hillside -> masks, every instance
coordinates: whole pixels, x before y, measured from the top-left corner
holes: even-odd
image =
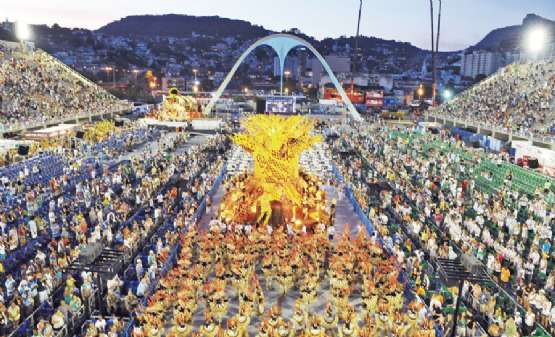
[[[203,16],[199,17],[184,15],[170,14],[168,15],[151,15],[129,16],[108,24],[97,30],[98,33],[117,36],[137,36],[152,37],[156,36],[189,37],[194,33],[214,37],[225,37],[227,36],[240,37],[244,39],[250,39],[264,36],[268,34],[267,30],[260,26],[254,25],[246,21],[223,18],[216,16]]]
[[[529,28],[537,24],[542,24],[552,31],[551,36],[555,36],[555,21],[553,21],[546,19],[534,14],[528,14],[524,19],[521,25],[517,25],[496,29],[487,34],[481,41],[474,46],[474,48],[482,49],[503,50],[512,50],[518,47],[522,39],[522,34]]]

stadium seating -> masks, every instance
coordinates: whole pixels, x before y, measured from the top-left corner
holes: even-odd
[[[0,95],[2,103],[0,117],[0,131],[7,131],[40,125],[51,122],[68,120],[80,116],[96,115],[125,110],[129,108],[128,104],[119,100],[42,50],[32,50],[19,44],[0,41]]]
[[[385,224],[390,238],[398,237],[400,228],[409,235],[414,222],[424,221],[420,230],[411,236],[416,247],[425,247],[431,255],[459,256],[463,251],[472,254],[482,261],[492,275],[492,279],[499,281],[499,270],[503,267],[509,271],[509,281],[500,288],[491,288],[488,293],[498,293],[496,307],[507,315],[519,311],[521,315],[527,314],[521,305],[533,301],[531,309],[543,326],[537,326],[535,335],[545,335],[544,327],[552,332],[555,327],[550,320],[550,314],[543,307],[553,295],[553,286],[547,286],[554,275],[551,246],[555,223],[544,220],[540,205],[551,206],[546,195],[553,195],[554,191],[551,178],[512,164],[497,160],[490,160],[494,155],[463,147],[460,143],[443,135],[436,136],[412,131],[362,129],[357,133],[352,133],[340,147],[341,151],[350,146],[359,156],[364,171],[352,178],[354,186],[362,191],[359,195],[365,195],[366,187],[355,177],[379,177],[398,188],[394,194],[400,196],[400,202],[392,203],[390,197],[381,200],[388,206],[390,221]],[[500,212],[508,212],[503,214],[514,214],[516,223],[528,225],[517,240],[504,221],[497,222],[494,217]],[[342,163],[348,168],[346,172],[356,172],[357,160],[349,158]],[[529,270],[529,262],[537,252],[542,258],[530,266],[535,272],[524,277],[524,269]],[[430,244],[430,236],[448,242],[447,249]],[[495,202],[499,202],[501,206],[491,213],[482,213]],[[403,215],[400,210],[408,205],[412,212],[410,216]],[[457,218],[458,205],[465,207],[461,220]],[[360,198],[361,204],[367,204],[366,209],[369,213],[373,204],[368,204],[365,198]],[[455,191],[450,187],[451,181],[457,182]],[[460,205],[454,201],[459,198],[464,198]],[[496,259],[504,262],[495,267]],[[472,308],[474,301],[464,303]],[[446,205],[442,204],[442,199],[451,202]],[[480,306],[474,308],[480,316]],[[464,184],[468,190],[461,189]],[[547,298],[542,295],[545,290]],[[432,162],[437,165],[428,166]],[[379,222],[379,217],[373,221]]]
[[[485,126],[512,132],[516,134],[545,138],[552,141],[554,137],[553,128],[555,121],[555,66],[555,60],[511,64],[501,69],[483,81],[468,89],[443,105],[431,110],[431,114],[453,119],[466,120],[470,125],[479,126]]]

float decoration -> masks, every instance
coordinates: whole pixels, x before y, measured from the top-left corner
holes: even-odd
[[[325,211],[325,194],[319,188],[320,183],[317,178],[300,171],[300,159],[302,152],[321,142],[321,136],[312,134],[313,122],[307,118],[300,116],[285,117],[276,115],[254,115],[243,122],[244,133],[233,135],[233,141],[251,154],[254,160],[254,170],[252,175],[245,177],[240,177],[231,181],[232,185],[225,196],[220,209],[220,219],[226,222],[249,223],[260,223],[276,225],[289,223],[298,228],[304,225],[311,226],[317,223],[327,223],[329,218]]]

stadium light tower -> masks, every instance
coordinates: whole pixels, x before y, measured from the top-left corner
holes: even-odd
[[[542,26],[538,25],[531,28],[526,32],[525,39],[525,47],[527,51],[531,53],[536,55],[542,52],[545,48],[547,44],[548,40],[548,34],[546,28]]]
[[[29,25],[19,21],[17,21],[15,25],[15,29],[16,37],[22,42],[30,40],[32,36],[30,27]]]

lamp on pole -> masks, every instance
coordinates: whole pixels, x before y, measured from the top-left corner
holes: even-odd
[[[356,63],[358,60],[358,44],[360,29],[361,16],[362,4],[362,0],[360,0],[358,15],[357,29],[356,33],[355,42],[355,56],[352,61],[351,83],[351,87],[350,89],[352,98],[354,91],[354,74],[356,71]]]
[[[436,56],[435,49],[436,47],[434,41],[434,17],[433,0],[429,0],[430,6],[430,12],[431,34],[431,46],[432,68],[432,107],[435,103],[434,104],[435,100],[436,80]]]
[[[107,66],[103,69],[106,71],[107,79],[108,81],[109,79],[109,75],[111,71],[112,74],[112,86],[114,89],[115,85],[115,68],[114,68],[110,66]]]
[[[549,38],[548,33],[545,27],[541,25],[536,25],[529,28],[529,30],[525,33],[524,38],[525,38],[524,42],[524,46],[528,53],[535,58],[542,53],[545,49],[548,43]]]
[[[418,115],[420,112],[420,108],[422,104],[422,97],[423,97],[425,92],[423,84],[420,84],[417,90],[417,94],[419,99],[418,111]]]
[[[29,25],[25,23],[18,21],[15,24],[15,32],[17,39],[21,41],[23,43],[31,39],[31,30]]]

